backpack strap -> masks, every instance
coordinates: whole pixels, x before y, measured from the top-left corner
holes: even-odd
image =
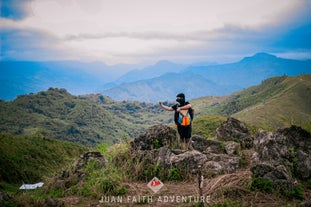
[[[189,109],[187,109],[185,110],[181,110],[179,113],[182,117],[187,116],[189,113]],[[185,114],[181,111],[186,111],[187,110],[187,111]]]

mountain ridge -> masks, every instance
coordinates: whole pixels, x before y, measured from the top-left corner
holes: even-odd
[[[118,84],[133,82],[140,81],[138,80],[145,79],[149,79],[157,77],[162,75],[166,73],[168,73],[185,70],[184,69],[188,66],[171,62],[167,60],[160,60],[153,65],[145,67],[146,68],[140,69],[132,70],[123,75],[116,80],[115,83]]]
[[[64,88],[74,95],[80,95],[90,93],[102,93],[111,97],[116,100],[127,100],[151,102],[156,103],[159,99],[164,100],[171,99],[177,88],[191,81],[201,83],[203,77],[208,82],[214,83],[214,88],[210,85],[206,84],[205,88],[198,86],[193,87],[189,92],[188,96],[195,98],[212,94],[203,91],[217,91],[219,95],[229,94],[233,92],[259,83],[263,80],[272,76],[285,75],[296,75],[304,73],[310,74],[311,70],[311,60],[300,61],[281,58],[265,53],[258,53],[253,56],[246,57],[237,62],[225,64],[213,64],[209,65],[203,64],[199,66],[197,64],[189,65],[175,63],[165,60],[160,61],[152,65],[143,67],[136,65],[119,65],[109,66],[100,62],[94,62],[86,63],[74,61],[46,62],[32,62],[22,61],[16,62],[0,61],[1,74],[0,78],[2,85],[0,89],[0,99],[7,100],[12,100],[18,96],[41,91],[46,90],[51,87],[58,88]],[[164,87],[160,87],[161,91],[149,91],[149,95],[144,97],[139,94],[143,88],[135,89],[136,81],[144,81],[146,86],[153,88],[156,80]],[[174,80],[165,78],[167,73],[176,73],[179,79],[183,80],[182,83],[171,84]],[[120,89],[124,90],[121,95],[112,92]],[[188,72],[194,74],[191,79],[184,75]],[[161,81],[158,77],[163,77],[166,81]],[[148,85],[151,81],[154,85]],[[196,91],[202,91],[199,95]],[[196,97],[191,95],[197,93]]]
[[[205,105],[202,106],[202,102],[209,102],[205,97],[192,101],[200,107],[199,111],[200,115],[214,115],[231,116],[250,124],[263,127],[270,130],[284,127],[288,127],[293,124],[299,125],[307,129],[311,130],[311,111],[310,107],[311,103],[311,74],[304,74],[306,75],[292,76],[277,76],[264,80],[261,84],[250,87],[241,91],[238,91],[230,95],[219,100],[217,99],[211,101]]]
[[[23,95],[31,93],[36,93],[40,91],[46,90],[51,87],[61,88],[65,88],[72,93],[76,95],[88,93],[95,93],[97,89],[104,86],[104,83],[116,78],[120,75],[125,73],[125,69],[134,66],[124,65],[119,65],[109,66],[101,62],[88,62],[90,63],[74,61],[44,61],[40,62],[28,61],[0,61],[1,74],[0,79],[2,83],[3,87],[0,88],[0,98],[6,100],[12,100],[19,95]]]
[[[258,53],[253,56],[244,58],[239,62],[220,65],[200,66],[190,66],[184,70],[178,73],[175,73],[175,78],[167,79],[165,74],[159,77],[130,83],[116,86],[107,90],[103,90],[102,93],[107,95],[116,100],[134,100],[151,102],[155,103],[159,100],[166,100],[175,97],[177,91],[187,91],[188,96],[191,98],[196,98],[202,96],[220,95],[218,96],[226,95],[253,85],[260,84],[260,82],[270,77],[284,75],[288,75],[311,74],[311,60],[300,61],[280,58],[266,53]],[[155,82],[161,83],[164,87],[158,88],[162,91],[149,91],[148,96],[140,96],[141,90],[137,90],[138,88],[142,89],[143,84],[148,91],[150,88],[154,88]],[[200,83],[202,78],[209,82],[213,83],[213,85],[206,85],[198,84],[191,87],[187,87],[187,84],[192,83]],[[171,84],[177,81],[174,79],[180,79],[179,83]],[[191,73],[192,75],[192,79],[186,76]],[[115,91],[124,91],[121,95]],[[168,95],[167,91],[171,91]],[[216,90],[217,94],[214,93]]]

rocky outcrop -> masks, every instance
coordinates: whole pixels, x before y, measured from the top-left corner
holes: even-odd
[[[101,167],[107,163],[108,161],[100,152],[96,151],[91,151],[83,154],[74,164],[76,170],[78,170],[84,168],[89,162],[93,162],[97,168]]]
[[[147,129],[146,133],[141,135],[132,142],[131,143],[131,149],[134,150],[150,150],[159,148],[165,146],[171,146],[177,142],[176,130],[168,126],[164,125],[156,125]]]
[[[241,159],[239,155],[240,145],[231,141],[226,142],[215,140],[207,140],[197,135],[193,135],[189,143],[189,150],[184,150],[176,149],[171,147],[173,142],[177,142],[176,131],[169,127],[164,125],[156,125],[147,130],[146,134],[140,136],[131,143],[131,148],[133,159],[139,161],[144,166],[155,166],[167,169],[177,168],[178,169],[186,174],[192,173],[196,173],[198,169],[198,166],[200,166],[204,174],[208,176],[232,172],[236,171],[240,167]],[[155,147],[155,139],[157,144],[158,148]]]
[[[257,151],[257,157],[258,163],[253,166],[251,170],[255,175],[262,179],[267,179],[272,181],[274,187],[284,189],[284,190],[293,188],[297,182],[297,179],[303,180],[307,180],[311,178],[311,137],[310,133],[297,126],[292,126],[289,128],[283,129],[276,132],[268,132],[261,130],[259,130],[255,138],[254,143],[255,150]]]
[[[231,117],[229,117],[226,122],[223,122],[216,130],[216,135],[217,139],[225,141],[236,141],[241,143],[241,147],[244,148],[251,148],[253,145],[253,139],[254,139],[250,131],[244,123],[238,120]]]
[[[217,139],[213,140],[209,140],[197,135],[192,136],[188,146],[188,150],[183,150],[172,147],[177,140],[176,131],[168,126],[162,125],[157,125],[149,128],[145,134],[141,135],[131,143],[132,158],[144,166],[154,166],[168,170],[174,168],[178,169],[186,174],[197,172],[199,165],[204,176],[217,175],[227,173],[232,173],[241,167],[241,163],[245,161],[240,157],[242,149],[254,147],[251,151],[255,150],[255,154],[252,155],[253,165],[251,168],[252,173],[258,178],[272,181],[272,187],[285,190],[294,188],[298,180],[309,180],[311,177],[311,138],[310,133],[297,126],[294,126],[274,132],[258,131],[255,138],[245,124],[233,118],[229,118],[226,122],[222,123],[217,129]]]
[[[102,167],[108,162],[106,158],[98,152],[96,151],[85,152],[74,164],[71,170],[63,171],[60,175],[55,178],[55,182],[54,184],[55,188],[68,188],[77,183],[75,182],[81,181],[87,177],[88,170],[85,170],[88,163],[92,163],[92,167],[98,169]]]
[[[191,142],[190,144],[192,148],[206,154],[209,153],[216,153],[218,154],[225,153],[224,143],[220,141],[216,140],[209,140],[205,139],[200,136],[196,135],[195,135],[191,137]]]

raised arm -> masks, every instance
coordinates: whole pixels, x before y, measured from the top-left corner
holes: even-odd
[[[164,106],[162,102],[159,102],[159,105],[164,109],[168,111],[172,111],[175,110],[171,107],[165,105]]]

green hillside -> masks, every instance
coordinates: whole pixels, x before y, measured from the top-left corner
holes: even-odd
[[[213,115],[232,116],[237,118],[249,124],[268,129],[275,129],[289,126],[293,124],[298,125],[310,130],[311,126],[311,75],[302,75],[298,76],[283,76],[275,77],[265,80],[259,85],[248,88],[242,91],[237,92],[229,96],[222,99],[210,97],[204,97],[195,101],[201,106],[200,111],[201,114]],[[205,105],[201,103],[206,103]]]
[[[8,183],[18,185],[25,183],[34,183],[42,181],[43,177],[53,175],[56,171],[59,172],[61,168],[67,167],[67,165],[83,153],[87,148],[67,142],[48,139],[40,137],[34,137],[14,136],[0,133],[0,143],[1,141],[0,150],[0,176],[1,174],[0,180],[1,188],[4,188],[3,184]]]
[[[258,92],[257,98],[259,101],[248,107],[233,114],[232,116],[249,123],[255,125],[273,129],[285,127],[292,125],[296,125],[301,126],[311,131],[311,75],[301,75],[296,77],[283,77],[267,80],[268,84],[264,82],[261,86],[250,88],[243,93],[250,93],[251,91]],[[252,95],[251,97],[256,97],[256,95]]]
[[[0,131],[17,135],[39,136],[79,143],[90,146],[94,146],[99,143],[104,142],[110,144],[116,143],[125,137],[134,137],[142,132],[148,127],[157,123],[170,123],[169,114],[165,113],[156,105],[136,102],[127,102],[129,101],[117,102],[107,97],[97,94],[81,96],[77,97],[70,94],[64,89],[60,89],[50,88],[49,90],[40,92],[35,94],[20,96],[12,102],[0,101]]]

